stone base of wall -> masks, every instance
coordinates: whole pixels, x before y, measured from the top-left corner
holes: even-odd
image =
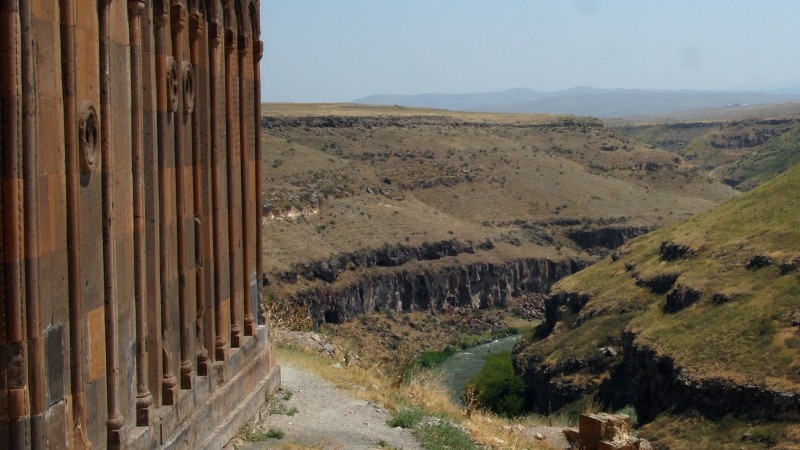
[[[155,412],[153,423],[148,427],[139,427],[131,434],[125,448],[136,449],[200,449],[221,449],[230,441],[245,422],[263,411],[266,393],[280,388],[280,367],[276,365],[274,345],[269,341],[267,326],[259,326],[256,331],[256,335],[245,339],[239,349],[230,349],[225,362],[214,363],[208,377],[197,377],[197,386],[191,390],[182,390],[175,406],[163,407]]]

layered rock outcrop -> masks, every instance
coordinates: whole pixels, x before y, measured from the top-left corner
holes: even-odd
[[[573,230],[568,232],[567,236],[581,248],[587,250],[609,249],[613,250],[619,247],[629,240],[652,230],[647,227],[641,227],[625,226],[623,227],[606,227],[593,229],[579,230]]]
[[[320,280],[330,283],[334,283],[342,272],[349,270],[356,270],[377,267],[397,267],[414,260],[436,260],[449,256],[456,256],[463,253],[475,253],[472,245],[454,240],[448,240],[431,243],[424,243],[419,247],[401,245],[391,246],[387,245],[376,249],[364,249],[336,255],[324,260],[294,265],[291,270],[277,273],[279,279],[293,283],[300,277],[310,280]]]
[[[304,304],[315,324],[328,323],[341,323],[354,316],[387,308],[400,311],[419,310],[437,313],[449,307],[463,307],[483,308],[493,306],[506,306],[509,297],[531,292],[546,292],[554,282],[587,266],[586,262],[578,260],[554,261],[547,259],[519,259],[500,263],[480,263],[444,265],[435,270],[416,270],[396,268],[365,274],[354,281],[346,283],[335,283],[337,270],[327,263],[324,269],[311,269],[305,274],[327,281],[326,285],[297,293],[288,301]],[[361,261],[369,267],[383,264],[390,265],[409,257],[408,253],[390,253],[377,253]],[[341,267],[352,261],[347,256],[332,266]],[[458,247],[445,247],[440,251],[457,251]],[[423,257],[433,255],[423,250],[418,256]]]
[[[523,343],[515,349],[515,366],[526,384],[530,401],[539,412],[555,411],[589,394],[596,394],[601,401],[615,409],[630,404],[636,409],[640,423],[647,423],[663,412],[673,409],[693,409],[715,419],[730,414],[751,419],[770,419],[783,416],[800,414],[800,393],[789,391],[784,392],[751,383],[743,384],[719,377],[701,378],[691,375],[670,356],[658,352],[629,330],[612,337],[615,347],[604,347],[579,356],[570,356],[554,362],[529,347],[530,343]],[[545,303],[546,321],[541,330],[548,334],[559,326],[570,328],[578,327],[587,319],[578,314],[591,299],[588,295],[568,292],[560,292],[550,296]]]

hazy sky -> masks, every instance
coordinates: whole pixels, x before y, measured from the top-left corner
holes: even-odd
[[[800,86],[800,1],[794,0],[262,0],[261,22],[265,50],[262,65],[263,101],[322,102],[347,101],[374,94],[465,93],[496,91],[519,87],[550,91],[582,85],[605,88],[714,89],[768,89]]]

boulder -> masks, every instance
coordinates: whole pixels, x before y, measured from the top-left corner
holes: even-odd
[[[630,417],[623,414],[611,414],[601,413],[599,414],[584,414],[580,416],[578,430],[566,429],[563,432],[572,448],[587,450],[649,450],[653,447],[645,440],[632,435]]]
[[[763,268],[769,266],[773,264],[773,260],[767,255],[755,255],[749,260],[747,264],[747,268],[753,270]]]

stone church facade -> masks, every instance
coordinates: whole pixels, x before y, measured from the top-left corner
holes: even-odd
[[[265,392],[280,385],[280,373],[260,305],[259,277],[262,272],[259,60],[262,55],[258,0],[0,0],[0,391],[0,448],[98,448],[220,448],[263,403]]]

